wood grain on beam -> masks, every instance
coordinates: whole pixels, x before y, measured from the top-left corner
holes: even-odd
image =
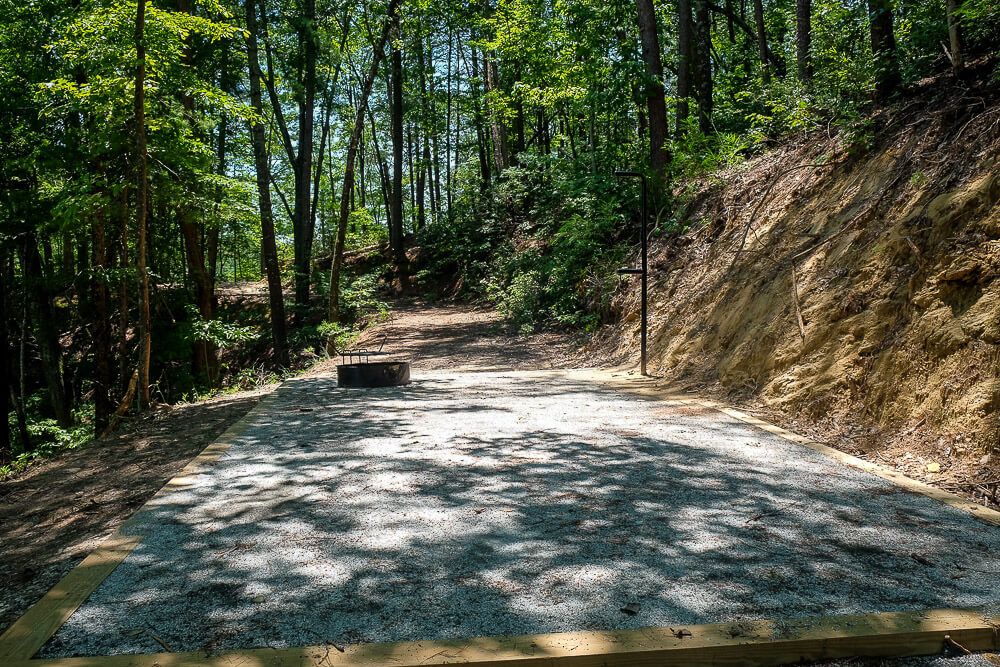
[[[940,654],[948,637],[973,651],[996,649],[996,630],[976,612],[960,610],[935,610],[922,612],[899,612],[852,616],[760,621],[603,632],[575,632],[509,637],[491,637],[456,640],[353,645],[340,648],[332,645],[287,649],[259,649],[207,655],[203,653],[179,653],[18,661],[8,667],[435,667],[452,664],[472,664],[478,667],[557,667],[763,666],[856,656],[904,656]]]

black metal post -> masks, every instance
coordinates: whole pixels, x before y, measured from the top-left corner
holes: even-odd
[[[643,376],[647,375],[647,365],[648,293],[648,231],[647,227],[648,221],[647,213],[648,201],[648,192],[646,176],[640,172],[628,171],[616,171],[615,176],[620,177],[627,177],[638,178],[641,183],[641,208],[640,212],[641,238],[641,269],[620,269],[618,274],[638,274],[641,278],[641,353],[640,371]]]

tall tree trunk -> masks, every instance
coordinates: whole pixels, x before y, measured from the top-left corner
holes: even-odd
[[[138,390],[140,408],[150,406],[151,320],[149,277],[147,267],[147,212],[148,190],[146,135],[144,108],[145,67],[146,63],[144,40],[145,10],[145,0],[139,0],[135,24],[135,41],[137,56],[134,103],[134,119],[136,135],[136,184],[137,256],[136,260],[139,280],[139,319]]]
[[[408,122],[406,130],[407,134],[407,153],[409,181],[410,215],[411,224],[417,232],[420,228],[417,223],[416,216],[416,192],[414,178],[414,160],[413,155],[415,148],[413,136],[413,127],[412,122]]]
[[[448,29],[448,42],[446,72],[446,103],[445,126],[445,166],[446,170],[445,187],[445,199],[450,220],[452,203],[451,134],[452,120],[453,78],[453,73],[457,73],[453,68],[454,32],[449,24]]]
[[[202,242],[203,228],[196,220],[194,213],[188,205],[182,203],[178,208],[178,221],[184,243],[187,272],[195,286],[195,299],[200,318],[206,322],[213,320],[213,308],[214,298],[212,281],[206,266]],[[193,369],[195,375],[213,387],[218,379],[219,367],[217,346],[210,340],[196,340],[192,342]],[[189,92],[184,92],[181,96],[181,103],[192,126],[192,131],[197,131],[193,95]],[[190,36],[184,38],[182,61],[187,67],[194,67]],[[178,7],[181,13],[193,15],[193,0],[179,0]]]
[[[796,36],[797,58],[797,70],[799,80],[805,84],[811,83],[813,73],[810,50],[811,46],[811,0],[796,0]]]
[[[35,336],[41,359],[42,372],[47,384],[52,410],[59,425],[64,428],[72,427],[71,407],[65,391],[62,352],[59,342],[59,334],[52,311],[51,301],[45,283],[45,277],[35,235],[28,235],[24,241],[22,263],[26,287],[32,306],[32,319],[35,326]]]
[[[950,51],[949,55],[953,70],[956,76],[961,73],[964,66],[964,56],[963,41],[961,25],[961,17],[957,12],[961,8],[962,0],[947,0],[947,19],[950,47]]]
[[[252,122],[250,129],[253,146],[262,234],[262,252],[268,286],[272,338],[277,362],[283,367],[287,367],[289,363],[284,302],[276,244],[270,188],[270,167],[265,129],[261,122]],[[259,62],[255,0],[244,0],[247,31],[247,54],[249,66],[249,81],[251,105],[258,119],[263,117],[260,67]]]
[[[901,82],[893,24],[893,20],[891,0],[868,0],[870,24],[871,47],[876,66],[876,83],[875,96],[877,101],[884,102],[898,89]]]
[[[699,127],[702,133],[709,134],[715,130],[712,122],[713,104],[713,77],[711,57],[712,51],[711,15],[709,11],[708,0],[694,0],[694,27],[695,31],[694,48],[694,67],[697,90],[699,118]]]
[[[689,100],[691,96],[692,44],[692,17],[691,0],[678,0],[678,37],[677,48],[678,54],[677,69],[676,132],[677,136],[681,136],[684,131],[685,125],[689,115]]]
[[[490,119],[491,135],[493,147],[493,160],[495,172],[498,176],[509,163],[509,152],[506,126],[498,110],[489,111]],[[484,50],[482,59],[485,84],[485,91],[487,95],[500,87],[498,65]]]
[[[7,248],[6,244],[0,244],[0,464],[9,462],[13,456],[13,451],[8,416],[12,409],[12,400],[13,386],[11,370],[11,361],[14,356],[8,332],[6,303],[8,299],[7,294],[9,287],[7,277]]]
[[[769,84],[771,80],[771,74],[768,56],[769,50],[768,51],[767,37],[762,0],[753,0],[755,26],[756,30],[758,50],[761,66],[762,76],[764,84]]]
[[[646,107],[649,120],[650,164],[657,181],[656,189],[662,186],[667,166],[671,158],[666,143],[668,132],[663,82],[663,72],[656,17],[652,0],[636,0],[643,59],[646,71],[646,82],[645,87]]]
[[[403,244],[403,151],[404,146],[403,125],[403,72],[399,13],[393,15],[393,31],[394,35],[391,62],[390,82],[391,90],[390,100],[391,136],[393,158],[389,208],[390,245],[397,270],[401,277],[404,271],[405,251]]]
[[[112,397],[114,381],[112,366],[112,352],[110,298],[108,282],[110,264],[104,215],[104,211],[97,211],[91,228],[92,244],[91,300],[93,304],[94,318],[93,338],[95,371],[93,393],[95,416],[95,434],[103,433],[108,427],[114,408]]]
[[[378,43],[374,45],[372,61],[360,95],[345,162],[344,182],[341,196],[336,245],[331,265],[330,282],[330,297],[328,311],[328,321],[337,323],[340,319],[340,277],[343,261],[343,256],[350,213],[350,194],[354,186],[354,164],[356,159],[359,140],[364,128],[364,121],[369,98],[381,61],[384,57],[384,50],[401,0],[389,0],[387,8],[387,19]]]
[[[484,125],[480,91],[481,80],[479,66],[479,61],[476,49],[473,45],[470,49],[470,55],[472,70],[472,99],[475,130],[477,137],[477,145],[482,187],[488,189],[491,183],[491,174],[487,135]]]
[[[310,200],[311,194],[314,136],[314,118],[317,83],[316,70],[318,39],[316,32],[316,0],[304,0],[302,17],[298,24],[299,39],[303,55],[303,74],[299,112],[298,143],[297,159],[294,166],[295,178],[294,211],[295,218],[293,222],[294,242],[295,289],[296,317],[300,317],[309,304],[311,253],[312,222]]]

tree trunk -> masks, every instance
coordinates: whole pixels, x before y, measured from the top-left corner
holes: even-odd
[[[699,118],[699,127],[702,133],[710,134],[715,130],[712,122],[713,104],[713,77],[711,57],[712,49],[711,36],[711,18],[708,4],[708,0],[694,0],[694,68],[697,90]]]
[[[894,32],[891,0],[868,0],[870,23],[871,47],[876,66],[876,78],[875,97],[878,102],[884,102],[898,89],[901,82]]]
[[[11,370],[11,361],[14,357],[8,332],[6,307],[8,286],[7,275],[7,248],[5,244],[0,244],[0,465],[9,462],[13,456],[13,451],[8,416],[12,409],[12,398],[13,386]]]
[[[495,172],[498,176],[509,163],[509,152],[506,126],[498,110],[492,110],[490,114],[491,131],[493,147],[493,160]],[[498,67],[494,59],[489,57],[485,51],[483,57],[483,68],[485,80],[485,91],[487,95],[500,87]]]
[[[98,211],[92,224],[92,249],[91,296],[94,313],[93,339],[95,374],[93,386],[93,397],[95,413],[95,435],[102,433],[106,430],[115,407],[112,398],[114,381],[112,367],[112,350],[110,308],[110,293],[108,283],[110,265],[104,216],[104,211]]]
[[[147,268],[147,212],[148,190],[146,136],[144,109],[145,61],[144,31],[145,17],[145,0],[138,3],[135,25],[135,41],[137,56],[134,103],[134,119],[136,135],[136,184],[137,256],[136,260],[139,280],[139,319],[138,394],[141,408],[150,406],[151,323],[149,278]]]
[[[956,76],[961,73],[964,66],[963,40],[961,26],[961,17],[957,13],[961,6],[961,0],[947,0],[947,19],[950,47],[950,51],[949,55],[953,71]]]
[[[476,49],[474,46],[469,48],[472,68],[472,101],[474,112],[474,121],[477,138],[477,144],[482,188],[489,189],[491,181],[491,172],[487,141],[487,136],[484,126],[480,92],[480,85],[481,81],[479,67],[479,62]]]
[[[317,82],[316,68],[318,37],[315,31],[316,19],[316,0],[303,0],[303,15],[297,23],[300,43],[303,55],[303,75],[299,108],[298,144],[297,159],[294,166],[295,180],[293,232],[294,240],[295,291],[296,317],[300,317],[309,304],[311,255],[311,195],[314,135],[314,119]]]
[[[668,132],[663,82],[663,72],[656,17],[652,0],[636,0],[643,59],[646,71],[646,107],[649,120],[650,164],[657,181],[657,188],[662,183],[670,157],[666,142]]]
[[[348,145],[345,168],[343,187],[341,196],[336,244],[331,264],[330,283],[330,296],[327,321],[336,322],[340,321],[340,310],[339,287],[347,229],[350,213],[350,195],[354,186],[354,167],[360,136],[364,128],[364,122],[368,101],[388,39],[401,0],[389,0],[387,8],[387,18],[379,41],[374,47],[372,61],[359,98],[353,128]]]
[[[797,69],[799,80],[805,84],[811,83],[813,73],[810,53],[811,43],[811,0],[796,0],[796,36],[797,58]]]
[[[24,241],[22,263],[26,287],[32,306],[32,319],[35,326],[35,336],[41,359],[42,372],[47,384],[52,410],[59,425],[64,429],[72,426],[71,408],[65,389],[63,373],[62,352],[59,342],[59,334],[52,311],[50,297],[47,290],[36,239],[33,234],[26,237]]]
[[[399,13],[392,15],[394,37],[391,55],[390,92],[391,138],[393,158],[389,213],[390,245],[397,271],[402,275],[405,261],[405,250],[403,246],[403,153],[404,144],[403,127],[403,72]]]
[[[262,252],[268,286],[271,330],[276,360],[280,366],[287,367],[289,363],[284,302],[276,244],[272,204],[270,193],[270,167],[265,129],[262,123],[252,122],[250,129],[254,156],[262,234]],[[259,62],[255,0],[244,0],[247,32],[247,54],[249,66],[249,84],[251,105],[259,118],[263,118],[262,106],[261,75]]]
[[[692,25],[692,19],[691,0],[678,0],[678,36],[677,49],[678,53],[677,70],[676,133],[678,137],[682,135],[689,115],[689,100],[691,96]]]
[[[768,50],[767,37],[762,0],[753,0],[755,25],[757,38],[758,50],[762,71],[762,76],[764,84],[769,84],[771,80],[771,74],[768,57]]]

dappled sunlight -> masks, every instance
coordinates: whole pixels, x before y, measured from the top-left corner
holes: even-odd
[[[340,391],[328,378],[289,381],[222,459],[147,506],[130,529],[145,539],[43,649],[43,656],[161,651],[150,631],[177,651],[358,643],[663,626],[780,617],[948,607],[996,607],[1000,532],[925,497],[900,492],[886,482],[721,414],[678,410],[576,379],[548,374],[430,375],[406,388]],[[640,605],[635,616],[620,611],[628,602]]]

